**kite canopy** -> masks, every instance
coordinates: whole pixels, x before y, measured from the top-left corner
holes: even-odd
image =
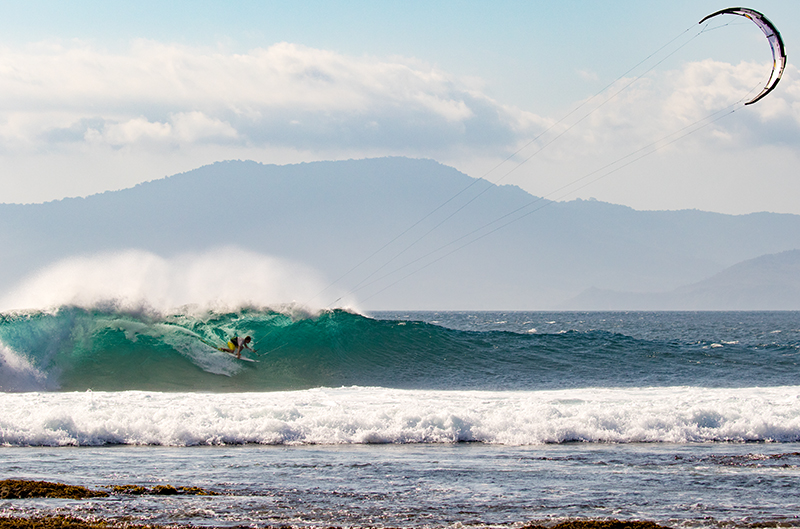
[[[700,24],[713,17],[725,14],[733,14],[743,16],[754,22],[764,33],[768,39],[772,51],[773,59],[773,69],[765,86],[761,92],[753,99],[745,104],[747,105],[752,104],[763,98],[774,89],[781,77],[786,65],[786,55],[783,41],[777,28],[761,13],[752,9],[739,7],[732,7],[718,11],[707,16],[700,21]]]

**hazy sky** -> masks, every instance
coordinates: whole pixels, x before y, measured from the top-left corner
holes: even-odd
[[[730,5],[708,0],[628,1],[359,2],[46,1],[4,2],[0,28],[0,202],[37,202],[122,188],[226,159],[251,159],[274,164],[393,155],[432,158],[475,176],[519,185],[533,194],[554,199],[593,198],[643,209],[695,208],[730,213],[761,211],[800,213],[800,75],[793,61],[800,31],[800,3],[795,0],[755,0],[747,5],[763,12],[782,30],[790,63],[776,91],[755,105],[729,107],[761,88],[773,63],[766,39],[753,23],[736,16],[719,17],[703,31],[697,22],[707,14]],[[522,150],[499,170],[488,172],[522,146]],[[722,118],[696,130],[706,117]],[[661,149],[637,161],[654,144]]]

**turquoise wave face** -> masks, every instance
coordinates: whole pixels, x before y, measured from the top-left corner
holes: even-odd
[[[31,312],[0,315],[0,387],[4,391],[58,390],[66,391],[103,390],[199,391],[204,392],[273,391],[358,385],[413,389],[548,389],[578,387],[613,387],[691,385],[718,387],[795,384],[799,374],[796,348],[789,344],[760,347],[729,345],[717,350],[694,342],[636,339],[622,334],[603,331],[574,331],[552,334],[457,330],[415,321],[377,320],[337,309],[313,315],[247,308],[234,312],[179,313],[164,315],[102,308],[88,309],[64,307],[52,312]],[[244,353],[256,362],[245,362],[219,350],[231,336],[252,336],[254,352]]]

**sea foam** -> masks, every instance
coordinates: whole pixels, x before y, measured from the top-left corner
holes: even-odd
[[[800,440],[800,386],[728,389],[689,387],[634,388],[596,388],[536,391],[455,391],[401,390],[370,387],[319,388],[301,391],[217,394],[142,392],[95,392],[0,394],[0,443],[7,446],[47,446],[119,444],[185,446],[197,445],[260,444],[446,443],[471,442],[517,445],[575,442],[604,443],[667,442],[788,442]]]

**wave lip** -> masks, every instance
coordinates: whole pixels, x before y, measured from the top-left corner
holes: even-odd
[[[514,391],[455,391],[401,390],[371,387],[322,388],[274,393],[222,393],[97,392],[0,394],[0,443],[6,446],[78,446],[116,444],[181,446],[245,444],[295,445],[306,444],[423,443],[477,442],[512,445],[535,445],[572,442],[605,443],[664,442],[668,443],[737,442],[794,442],[800,440],[800,386],[785,387],[720,389],[695,387],[634,388],[591,388],[576,390]]]

